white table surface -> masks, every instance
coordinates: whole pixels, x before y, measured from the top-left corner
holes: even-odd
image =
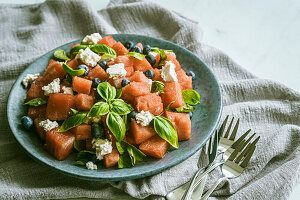
[[[180,13],[185,16],[198,22],[204,33],[203,42],[207,43],[220,49],[225,52],[238,63],[249,71],[261,78],[269,79],[280,82],[300,93],[300,0],[291,0],[287,1],[281,0],[266,0],[262,1],[258,0],[245,0],[241,1],[235,0],[166,0],[151,0],[149,1],[159,3],[163,6]],[[45,0],[0,0],[0,3],[37,3],[42,2]],[[104,8],[109,1],[107,0],[88,0],[98,10]],[[300,182],[294,188],[289,200],[296,200],[300,199]]]

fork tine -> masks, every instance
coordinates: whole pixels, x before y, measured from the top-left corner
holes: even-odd
[[[231,148],[235,149],[240,143],[243,139],[244,141],[244,138],[248,135],[251,130],[250,128],[249,130],[242,135],[239,139],[232,144]]]
[[[209,140],[208,147],[208,154],[211,154],[212,144],[212,138],[215,136],[213,135],[212,135]]]
[[[233,123],[234,119],[234,117],[232,117],[232,119],[230,123],[224,136],[222,137],[227,138],[228,138],[229,133]]]
[[[249,150],[248,154],[247,155],[243,161],[240,165],[241,167],[245,168],[250,160],[256,148],[256,145],[253,145]]]
[[[229,116],[230,115],[227,115],[220,128],[218,133],[219,135],[218,139],[219,138],[222,136],[225,129],[225,127],[227,123]]]
[[[234,129],[231,134],[229,140],[230,140],[234,141],[236,136],[237,131],[239,126],[239,123],[240,119],[238,119],[234,128]]]
[[[228,160],[233,161],[239,152],[243,149],[246,144],[245,145],[245,140],[243,140],[240,145],[235,148],[237,149],[234,149],[234,150],[229,157]]]
[[[250,144],[247,145],[246,147],[241,153],[235,160],[236,163],[239,163],[248,151],[248,149],[252,146],[256,144],[256,142],[251,143],[248,142],[250,142],[252,138],[253,138],[256,133],[253,133],[255,134],[251,134],[253,135],[245,142]]]

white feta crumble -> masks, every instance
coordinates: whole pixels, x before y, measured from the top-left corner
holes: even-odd
[[[96,151],[96,155],[97,159],[102,160],[104,155],[111,153],[113,148],[112,146],[112,142],[107,139],[93,139],[92,143],[93,145],[93,147]]]
[[[72,87],[68,87],[64,86],[62,88],[64,94],[73,94],[73,92]]]
[[[164,81],[176,81],[176,82],[178,81],[177,76],[175,69],[176,68],[175,64],[171,61],[166,61],[166,64],[162,67],[161,72],[161,77],[162,77]]]
[[[83,44],[89,44],[89,45],[93,44],[97,44],[98,41],[102,39],[101,35],[98,33],[93,33],[93,34],[85,36],[85,37],[82,41]]]
[[[36,74],[28,74],[23,78],[22,83],[25,87],[26,88],[27,88],[29,84],[30,84],[39,77],[40,74],[38,73]]]
[[[117,63],[119,64],[110,65],[109,68],[108,67],[106,71],[109,76],[109,78],[113,78],[116,79],[122,77],[126,75],[127,71],[125,70],[124,63]]]
[[[50,83],[46,86],[43,86],[42,89],[44,91],[44,95],[48,96],[51,93],[59,93],[60,91],[60,80],[61,79],[57,78],[55,79]]]
[[[96,66],[98,61],[101,59],[101,56],[100,56],[92,51],[87,47],[85,50],[81,49],[79,51],[75,58],[78,59],[79,59],[87,65],[91,66],[92,67]]]
[[[152,81],[153,83],[152,79],[148,79],[148,83],[151,87],[152,85]]]
[[[155,57],[157,56],[155,55],[159,54],[153,51],[152,51],[148,53],[150,54],[148,55],[151,55]]]
[[[153,118],[152,114],[148,111],[142,111],[136,115],[136,119],[137,123],[142,125],[143,126],[148,126],[152,120]]]
[[[44,128],[44,129],[46,132],[52,130],[52,129],[57,127],[59,126],[57,122],[55,121],[50,121],[48,118],[47,120],[41,121],[39,124],[40,127]]]
[[[97,165],[92,162],[93,161],[88,161],[86,164],[86,168],[90,170],[97,170]]]

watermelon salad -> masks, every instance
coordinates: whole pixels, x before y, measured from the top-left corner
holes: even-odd
[[[121,42],[116,42],[112,36],[101,37],[98,32],[85,37],[80,43],[71,46],[69,52],[59,49],[54,52],[53,58],[49,62],[43,74],[27,74],[22,81],[23,86],[28,89],[24,105],[28,107],[28,114],[22,117],[21,122],[24,128],[30,130],[35,130],[42,141],[44,149],[56,159],[60,161],[66,159],[72,152],[76,153],[75,165],[82,166],[92,170],[96,169],[100,166],[124,168],[131,167],[148,156],[159,159],[163,158],[167,151],[179,148],[178,141],[190,140],[191,134],[191,118],[196,104],[200,103],[200,96],[192,87],[192,80],[196,77],[192,71],[185,72],[176,58],[175,53],[171,50],[162,49],[139,43],[135,44],[131,41]]]

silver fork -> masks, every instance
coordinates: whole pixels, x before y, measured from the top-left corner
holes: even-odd
[[[239,154],[239,152],[243,149],[242,145],[239,145],[232,153],[226,161],[222,161],[223,163],[221,168],[222,174],[221,178],[219,178],[213,186],[205,193],[201,199],[202,200],[206,200],[219,184],[220,183],[227,178],[235,178],[239,176],[243,172],[245,168],[248,164],[254,152],[256,147],[256,143],[257,143],[260,137],[257,137],[255,141],[253,143],[249,143],[245,149]]]

